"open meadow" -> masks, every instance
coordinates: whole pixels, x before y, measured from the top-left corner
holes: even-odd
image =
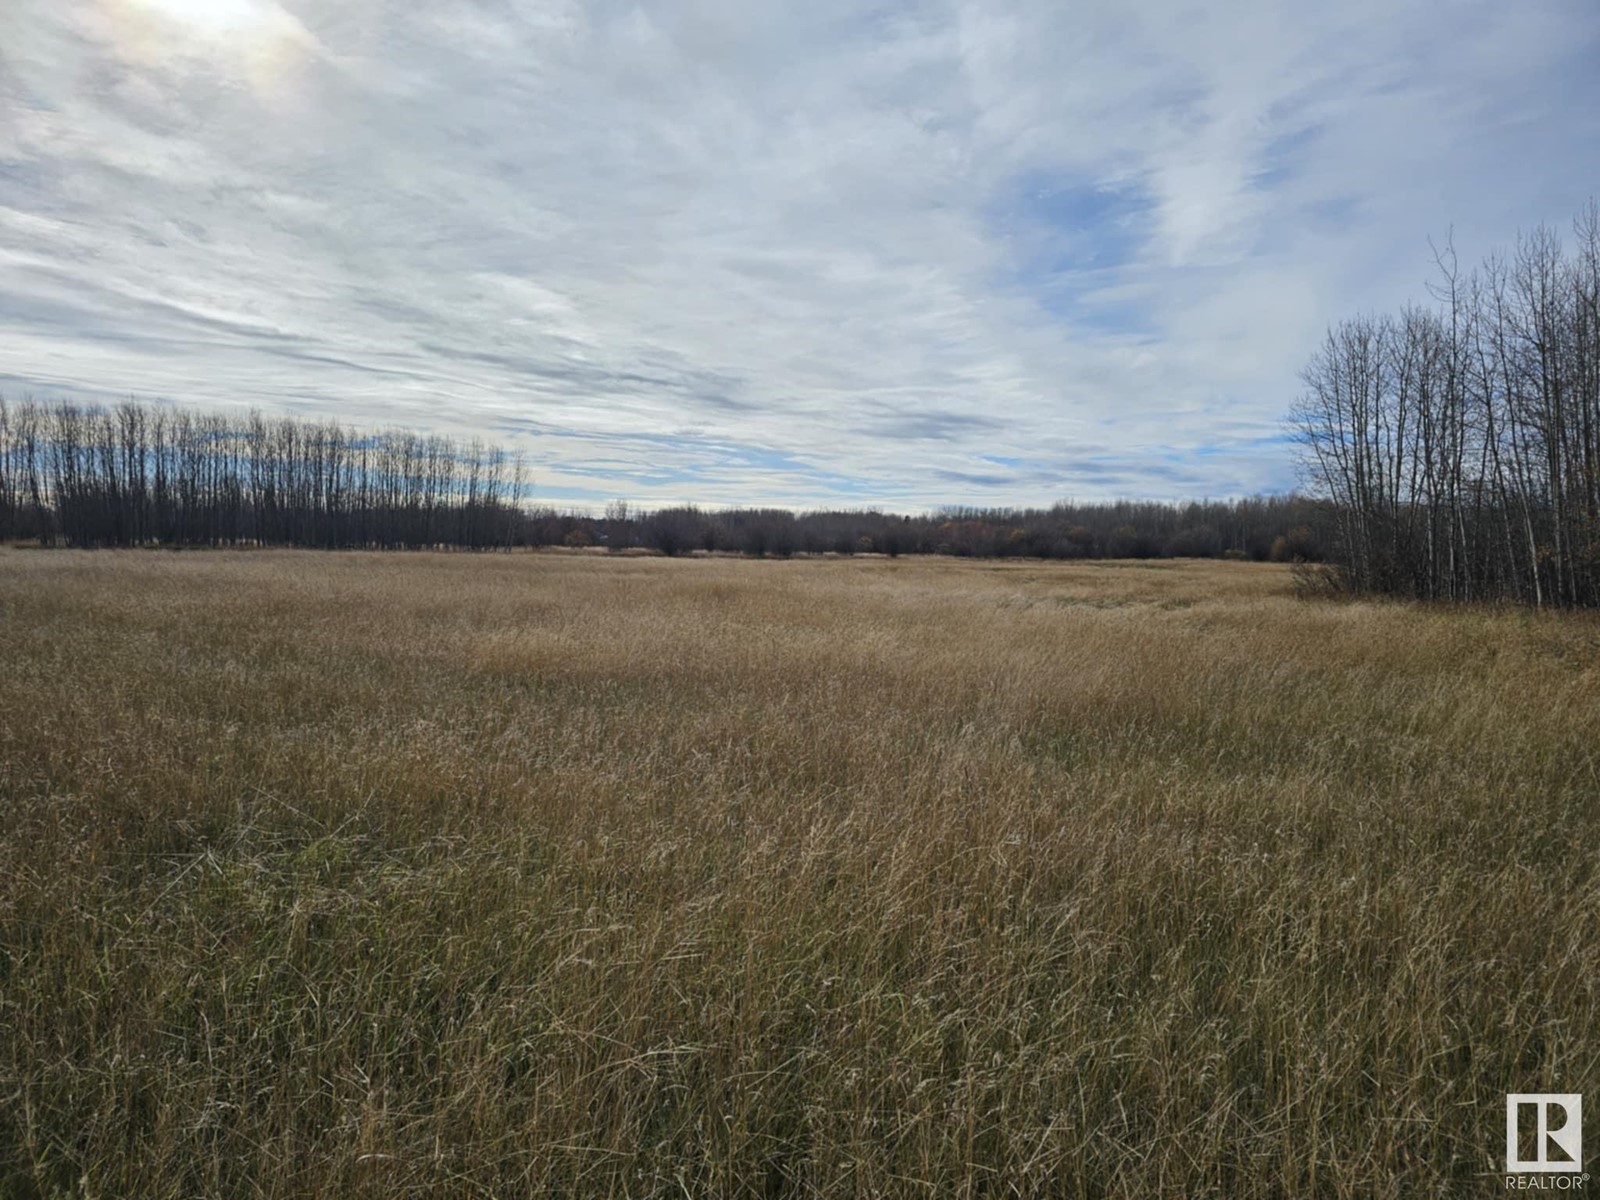
[[[1600,1092],[1600,625],[1593,616],[1296,599],[1287,567],[1239,563],[661,559],[562,554],[11,551],[0,562],[0,1198],[69,1197],[1415,1197],[1503,1192],[1505,1092]]]

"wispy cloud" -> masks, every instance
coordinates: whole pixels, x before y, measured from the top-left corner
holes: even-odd
[[[1450,226],[1474,253],[1541,219],[1560,223],[1599,187],[1588,150],[1600,142],[1600,13],[1590,0],[1306,5],[952,0],[874,5],[712,0],[656,5],[477,0],[398,5],[362,0],[15,0],[0,12],[0,373],[10,391],[129,392],[483,433],[524,447],[548,496],[718,503],[1028,503],[1072,496],[1229,494],[1293,481],[1277,428],[1300,362],[1329,319],[1418,294],[1429,265],[1425,238]]]

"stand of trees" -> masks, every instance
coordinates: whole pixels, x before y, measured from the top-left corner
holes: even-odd
[[[38,539],[41,543],[85,547],[153,545],[280,545],[393,548],[436,546],[490,547],[512,544],[521,530],[522,464],[497,448],[398,431],[364,434],[332,422],[207,415],[131,401],[108,408],[61,403],[8,405],[0,398],[0,539]]]
[[[1122,502],[1021,510],[954,508],[912,517],[872,511],[703,510],[687,506],[640,512],[619,501],[599,516],[525,508],[523,464],[500,449],[401,431],[365,433],[334,423],[289,418],[229,417],[131,401],[111,407],[29,401],[9,406],[0,398],[0,539],[79,547],[286,545],[331,548],[567,546],[649,551],[669,555],[709,552],[785,557],[797,554],[941,554],[969,557],[1093,558],[1224,557],[1287,561],[1320,559],[1332,533],[1330,504],[1293,496],[1181,504]]]
[[[1391,315],[1358,317],[1334,327],[1304,372],[1305,390],[1291,417],[1312,489],[1334,507],[1330,551],[1343,583],[1354,591],[1456,600],[1505,600],[1570,607],[1600,605],[1600,212],[1592,202],[1574,223],[1575,249],[1569,254],[1556,233],[1543,227],[1521,238],[1513,257],[1491,257],[1476,271],[1463,274],[1451,249],[1438,256],[1440,274],[1432,304]]]
[[[603,519],[541,509],[528,515],[527,540],[534,545],[605,546],[616,551],[639,548],[669,555],[708,551],[775,557],[821,553],[942,554],[965,557],[1096,558],[1219,557],[1285,561],[1320,561],[1329,531],[1330,506],[1297,496],[1268,496],[1235,501],[1186,503],[1122,502],[1021,510],[952,508],[917,517],[869,511],[792,512],[778,509],[704,510],[687,506],[635,513],[620,503],[609,506]]]

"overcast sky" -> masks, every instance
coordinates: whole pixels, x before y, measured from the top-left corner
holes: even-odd
[[[526,451],[543,500],[923,507],[1121,497],[1221,497],[1294,485],[1280,424],[1302,363],[1330,320],[1424,296],[1430,238],[1450,230],[1467,260],[1512,243],[1519,227],[1566,222],[1600,185],[1600,7],[1594,0],[1181,2],[721,0],[635,4],[502,0],[0,0],[0,387],[8,396],[128,394],[484,435]]]

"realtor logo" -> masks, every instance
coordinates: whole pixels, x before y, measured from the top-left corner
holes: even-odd
[[[1582,1171],[1582,1098],[1580,1094],[1508,1094],[1506,1098],[1506,1170],[1508,1174],[1543,1172],[1577,1173]],[[1524,1151],[1531,1151],[1531,1157],[1524,1157]]]

